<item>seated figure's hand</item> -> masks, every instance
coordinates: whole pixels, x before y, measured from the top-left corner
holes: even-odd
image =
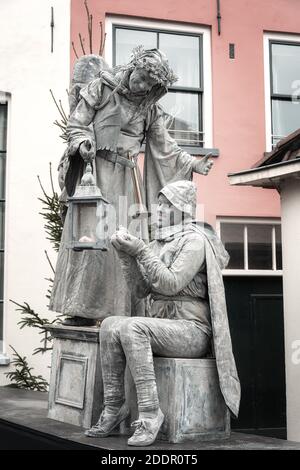
[[[88,162],[92,162],[92,161],[95,157],[95,148],[93,142],[89,139],[87,139],[81,143],[79,147],[79,152],[81,156],[86,163]]]
[[[211,153],[208,153],[208,154],[199,160],[195,160],[192,164],[192,168],[194,172],[205,175],[207,175],[210,170],[212,167],[214,162],[210,159]]]
[[[145,247],[145,243],[140,239],[132,235],[127,231],[123,229],[117,231],[112,235],[111,240],[112,245],[118,250],[127,253],[128,255],[135,256]]]

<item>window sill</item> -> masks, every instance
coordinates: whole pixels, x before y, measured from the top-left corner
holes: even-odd
[[[215,148],[207,148],[191,146],[180,146],[181,149],[185,151],[191,155],[200,156],[204,156],[209,153],[211,153],[213,158],[214,157],[219,157],[220,151],[219,153],[219,149]],[[141,153],[145,153],[145,144],[143,143],[141,147]]]
[[[254,270],[248,269],[250,270],[240,269],[225,269],[221,271],[224,276],[282,276],[283,272],[282,270]]]
[[[10,363],[10,358],[6,355],[2,353],[0,353],[0,366],[8,366]]]
[[[210,156],[215,157],[219,157],[219,149],[215,148],[209,148],[197,147],[181,146],[182,149],[188,153],[192,155],[199,156],[204,156],[209,153],[213,154]]]

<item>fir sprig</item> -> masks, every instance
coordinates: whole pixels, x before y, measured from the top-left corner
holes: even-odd
[[[42,190],[44,197],[37,199],[42,202],[43,206],[42,210],[39,214],[43,217],[46,222],[44,226],[46,234],[49,236],[45,237],[51,242],[55,250],[58,251],[59,249],[61,237],[62,235],[63,225],[61,217],[61,207],[58,195],[54,188],[53,181],[52,170],[52,166],[49,162],[50,172],[50,177],[52,194],[48,195],[45,190],[38,175],[38,180]]]
[[[46,380],[40,375],[36,375],[32,374],[33,367],[29,367],[26,356],[21,356],[11,345],[10,347],[14,351],[13,358],[11,364],[15,366],[15,370],[4,374],[9,378],[9,380],[18,386],[18,388],[24,388],[32,390],[41,391],[47,391],[48,384]]]

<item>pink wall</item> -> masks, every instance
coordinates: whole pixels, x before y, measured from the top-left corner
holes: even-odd
[[[300,0],[221,0],[221,36],[217,34],[216,0],[189,0],[185,3],[181,0],[152,0],[148,3],[137,0],[88,0],[89,8],[94,17],[105,22],[105,14],[126,15],[150,19],[175,21],[192,24],[210,25],[212,29],[213,124],[214,147],[219,148],[220,156],[215,159],[215,165],[208,177],[195,175],[194,179],[199,189],[199,200],[204,206],[206,220],[214,224],[215,216],[280,216],[279,196],[276,191],[244,187],[230,187],[227,177],[227,173],[249,168],[261,158],[265,150],[265,113],[264,88],[263,31],[299,33]],[[78,45],[77,36],[79,31],[87,37],[86,18],[82,0],[72,0],[72,23],[71,28],[72,40]],[[236,51],[235,61],[228,58],[228,43],[235,43]],[[99,36],[94,34],[95,48],[99,43]],[[71,52],[73,61],[75,55]]]

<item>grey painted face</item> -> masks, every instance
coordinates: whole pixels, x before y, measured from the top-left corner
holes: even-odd
[[[136,94],[139,95],[139,94],[143,95],[146,93],[157,83],[156,80],[150,77],[149,72],[144,69],[140,68],[135,68],[132,72],[129,79],[129,87],[131,92]]]
[[[157,214],[158,224],[159,228],[161,228],[179,224],[182,222],[183,213],[181,211],[171,204],[169,200],[161,193],[158,198]]]

